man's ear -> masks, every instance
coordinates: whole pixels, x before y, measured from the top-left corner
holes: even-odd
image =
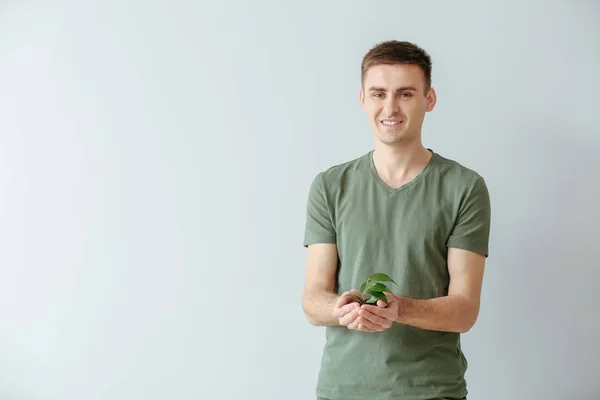
[[[361,89],[359,93],[359,101],[362,109],[363,108],[364,110],[364,92],[362,88]]]
[[[437,96],[434,88],[432,87],[431,87],[428,92],[427,97],[426,95],[427,101],[426,111],[429,112],[433,110],[437,102]]]

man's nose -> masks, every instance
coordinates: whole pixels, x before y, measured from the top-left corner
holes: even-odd
[[[391,96],[386,100],[386,101],[384,105],[384,110],[387,114],[389,116],[396,114],[399,110],[399,106],[397,100]]]

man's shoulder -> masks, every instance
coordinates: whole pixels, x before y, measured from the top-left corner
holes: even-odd
[[[340,163],[334,164],[318,172],[317,178],[322,179],[323,183],[327,185],[334,185],[339,183],[346,178],[353,176],[357,176],[363,173],[367,162],[372,151],[358,156],[349,160]]]
[[[479,181],[483,180],[483,176],[473,168],[469,167],[455,159],[436,154],[437,158],[437,175],[446,183],[455,186],[461,186],[467,188],[471,187]]]

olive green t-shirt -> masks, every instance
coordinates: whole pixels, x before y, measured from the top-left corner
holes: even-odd
[[[412,181],[398,188],[390,188],[375,172],[371,151],[357,159],[332,167],[317,174],[310,187],[308,196],[304,246],[316,243],[336,243],[338,252],[337,294],[358,287],[374,272],[385,272],[399,285],[390,284],[391,291],[398,295],[426,299],[447,295],[449,284],[447,261],[448,247],[460,248],[488,255],[491,210],[488,190],[483,178],[474,171],[433,151],[429,163]],[[383,332],[371,333],[350,330],[345,327],[328,327],[318,380],[316,394],[327,399],[362,400],[463,398],[468,394],[464,375],[468,364],[462,351],[459,333],[426,330],[395,322],[392,327]]]

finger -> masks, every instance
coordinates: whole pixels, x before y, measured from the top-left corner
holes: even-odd
[[[371,323],[383,326],[384,322],[385,322],[384,318],[383,318],[378,315],[368,312],[370,311],[364,310],[359,310],[358,315],[363,319],[365,319]]]
[[[376,306],[364,305],[360,309],[359,315],[363,316],[363,312],[365,317],[371,321],[380,325],[387,329],[392,326],[396,318],[396,312],[394,308],[389,308]]]
[[[338,319],[343,317],[350,312],[360,306],[357,302],[352,302],[354,303],[350,303],[338,308],[334,308],[333,312],[332,313],[334,317]]]
[[[334,307],[331,313],[336,318],[342,318],[342,317],[358,307],[361,305],[357,302],[355,301],[344,305],[340,307]]]
[[[357,290],[353,289],[342,293],[336,302],[335,306],[339,308],[346,304],[357,301],[355,297],[353,296],[359,296],[357,297],[362,298],[362,294]]]
[[[353,289],[346,292],[344,293],[348,296],[354,300],[356,300],[356,296],[357,297],[364,300],[364,297],[360,291],[356,289]]]
[[[385,302],[381,300],[378,301],[377,304],[382,307],[386,307],[391,304],[397,301],[396,296],[389,292],[384,292],[387,301]]]
[[[385,328],[372,322],[361,316],[358,316],[356,320],[358,323],[358,329],[362,330],[377,331],[383,331],[384,329]]]
[[[385,318],[381,317],[361,308],[358,313],[360,318],[363,320],[366,320],[373,324],[383,327],[387,327],[387,322]]]
[[[351,301],[351,297],[348,296],[347,293],[343,293],[337,300],[335,304],[335,308],[340,308],[346,304],[350,303]]]
[[[347,326],[354,322],[358,315],[357,310],[354,310],[339,318],[339,324],[343,326]]]
[[[371,321],[379,324],[387,328],[392,324],[396,317],[395,317],[393,309],[383,307],[375,306],[371,306],[367,307],[361,308],[361,311],[365,312],[365,317]]]
[[[358,330],[358,323],[355,318],[354,320],[349,323],[346,325],[348,329],[353,330]]]
[[[357,331],[368,332],[377,332],[361,324],[355,319],[354,321],[347,326],[348,329]]]
[[[347,324],[348,329],[360,331],[370,332],[371,330],[364,326],[361,326],[358,320],[358,310],[352,312],[353,316],[353,317],[351,322]]]
[[[368,312],[377,316],[383,317],[386,311],[384,307],[380,307],[376,305],[372,305],[364,304],[361,307],[362,310],[368,311]]]

